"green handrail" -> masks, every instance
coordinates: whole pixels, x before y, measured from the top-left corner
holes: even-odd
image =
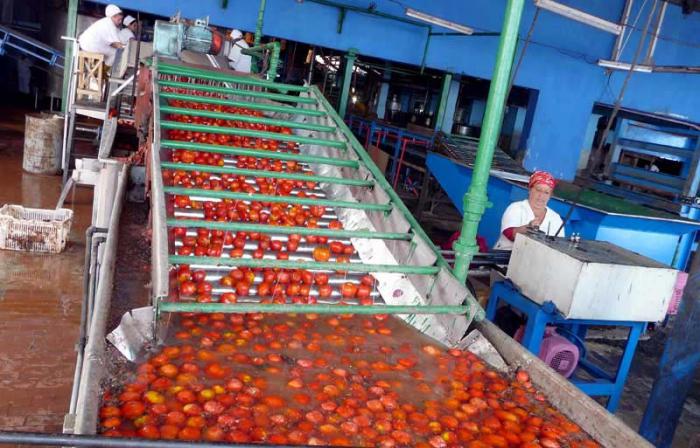
[[[396,265],[353,263],[321,262],[311,261],[241,258],[200,257],[192,256],[170,255],[168,260],[173,264],[203,265],[260,268],[296,269],[329,271],[342,271],[366,273],[398,273],[408,275],[434,275],[438,273],[440,268],[435,266]]]
[[[282,134],[274,132],[261,131],[239,128],[215,126],[199,125],[166,120],[162,120],[160,123],[161,128],[168,129],[184,130],[188,131],[206,133],[214,133],[264,139],[299,143],[304,144],[318,145],[337,148],[341,149],[345,149],[345,143],[341,141],[300,136],[292,134]]]
[[[367,230],[350,230],[323,228],[312,228],[293,226],[281,226],[240,222],[226,222],[184,219],[167,219],[167,225],[171,227],[203,228],[236,232],[257,232],[269,234],[286,234],[284,235],[296,234],[304,236],[310,235],[317,236],[324,236],[337,239],[346,238],[381,239],[388,240],[411,240],[413,236],[408,233],[401,233],[379,232]]]
[[[518,41],[518,32],[524,6],[524,0],[508,0],[492,79],[488,97],[481,135],[474,165],[470,186],[463,200],[463,222],[460,236],[454,245],[455,251],[454,275],[462,282],[466,281],[470,264],[473,257],[478,251],[476,240],[479,222],[488,204],[487,189],[489,175],[494,153],[499,137],[505,110],[505,104],[514,56]]]
[[[239,89],[227,87],[204,84],[185,83],[179,81],[159,80],[157,85],[162,86],[212,93],[218,93],[226,95],[234,95],[244,97],[260,98],[269,100],[309,104],[315,103],[311,98],[278,93],[265,92],[261,91]]]
[[[311,206],[316,205],[363,210],[381,211],[388,212],[392,208],[391,204],[382,204],[366,203],[324,199],[316,198],[302,198],[294,196],[279,196],[260,194],[252,194],[235,192],[176,187],[164,187],[164,191],[169,194],[195,196],[208,198],[227,199],[246,201],[297,204]]]
[[[290,173],[265,170],[244,169],[227,166],[219,166],[166,162],[162,162],[160,167],[178,170],[205,172],[221,174],[230,174],[239,176],[272,178],[315,182],[332,184],[345,185],[364,187],[370,187],[374,185],[374,181],[349,178],[341,178],[328,176],[310,175],[299,173]]]
[[[322,132],[332,132],[336,129],[334,127],[310,123],[302,123],[298,122],[264,117],[260,117],[223,112],[167,106],[161,106],[160,109],[161,112],[192,116],[196,116],[217,119],[228,120],[240,122],[301,129]]]
[[[303,154],[297,154],[289,152],[282,152],[218,145],[170,140],[161,140],[161,148],[178,149],[218,153],[223,154],[241,156],[248,156],[268,158],[278,160],[289,160],[307,163],[328,165],[346,167],[357,169],[360,165],[358,161]]]
[[[290,84],[280,83],[264,80],[249,76],[242,76],[219,72],[209,70],[166,63],[159,61],[158,68],[158,73],[180,75],[201,79],[224,82],[231,82],[272,89],[300,92],[306,92],[309,87]]]
[[[158,95],[162,98],[171,99],[208,104],[213,104],[227,106],[238,107],[269,112],[276,112],[294,115],[325,116],[324,112],[313,109],[304,109],[291,106],[283,106],[271,104],[235,100],[197,95],[191,95],[168,92],[161,91]]]
[[[301,313],[306,314],[351,314],[366,315],[389,314],[449,314],[462,315],[467,314],[470,310],[468,306],[429,305],[374,305],[362,306],[358,305],[308,304],[301,305],[289,304],[235,303],[237,304],[215,303],[181,302],[164,302],[159,303],[159,311],[164,312],[218,313],[258,313],[291,314]]]

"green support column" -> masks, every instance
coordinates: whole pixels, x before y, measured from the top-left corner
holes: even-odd
[[[444,127],[442,127],[445,115],[445,112],[448,100],[448,96],[450,89],[452,78],[452,73],[446,73],[444,77],[441,92],[440,100],[439,104],[435,123],[437,131],[442,131]]]
[[[73,57],[73,41],[66,41],[64,55],[64,67],[62,91],[62,111],[66,113],[67,100],[69,88],[70,75],[73,67],[72,61]],[[78,0],[69,0],[67,16],[66,33],[66,37],[76,37],[77,18]]]
[[[338,113],[341,117],[345,116],[347,109],[348,98],[352,81],[352,77],[354,65],[357,55],[357,50],[351,47],[345,57],[346,62],[341,90],[340,102],[338,109]]]
[[[266,0],[261,0],[260,3],[256,24],[256,28],[254,38],[254,46],[256,47],[260,45],[262,34],[264,17],[266,5]]]
[[[487,191],[487,184],[495,148],[498,141],[503,118],[506,98],[514,55],[517,47],[519,27],[525,0],[508,0],[505,13],[504,22],[500,38],[497,56],[489,92],[481,136],[475,162],[470,186],[464,197],[463,216],[461,235],[454,245],[456,254],[455,259],[454,274],[462,282],[466,281],[470,263],[474,254],[478,252],[476,239],[479,222],[488,204]]]

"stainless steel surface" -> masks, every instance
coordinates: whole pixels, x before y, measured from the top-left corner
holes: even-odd
[[[79,434],[94,434],[97,428],[99,400],[98,399],[101,382],[105,372],[105,344],[106,322],[109,311],[113,284],[114,265],[116,257],[119,222],[128,175],[128,166],[122,165],[112,205],[108,228],[107,241],[102,245],[104,251],[95,298],[93,316],[89,323],[87,343],[85,349],[76,409],[77,409],[74,433]]]

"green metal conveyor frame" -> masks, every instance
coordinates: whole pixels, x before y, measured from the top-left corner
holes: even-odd
[[[154,307],[157,321],[162,312],[289,312],[387,314],[400,314],[410,323],[426,315],[464,315],[467,321],[483,319],[483,311],[461,282],[454,278],[449,266],[344,122],[315,87],[289,85],[159,61],[157,55],[153,62],[154,139],[151,164],[154,237],[153,256]],[[181,263],[221,270],[234,267],[297,269],[395,274],[420,286],[423,300],[409,300],[404,303],[376,303],[370,306],[304,305],[245,303],[234,304],[181,302],[173,300],[168,270]],[[175,255],[173,242],[168,240],[168,227],[203,228],[232,231],[258,231],[262,233],[315,235],[392,244],[403,244],[410,249],[409,262],[379,263],[354,262],[346,263],[267,259],[194,257]],[[176,218],[169,209],[170,198],[179,195],[201,199],[276,202],[306,206],[323,205],[341,213],[343,209],[356,213],[378,214],[387,221],[397,220],[404,224],[394,231],[376,229],[369,222],[365,227],[344,230],[291,228],[255,223],[205,221],[198,218]],[[318,182],[324,191],[344,192],[338,197],[295,197],[163,186],[162,171],[181,170],[252,177],[267,177]],[[168,161],[170,152],[177,149],[216,153],[228,156],[244,155],[305,163],[311,171],[303,173],[284,173],[227,166],[196,165]],[[172,130],[219,134],[299,145],[300,153],[267,150],[164,139],[162,133]],[[217,124],[228,122],[286,127],[294,130],[290,135],[259,130],[205,125],[173,120],[172,115],[185,118],[200,117],[217,120]],[[203,104],[251,108],[268,115],[260,117],[171,106],[171,100],[191,101]],[[331,175],[312,172],[336,169]],[[421,259],[420,250],[427,254]]]

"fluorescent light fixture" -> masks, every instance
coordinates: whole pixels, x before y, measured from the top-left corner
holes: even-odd
[[[533,0],[536,6],[579,22],[602,30],[619,36],[622,32],[622,25],[603,19],[575,8],[564,5],[553,0]]]
[[[632,65],[628,63],[615,61],[605,60],[599,60],[598,63],[599,66],[611,69],[616,70],[628,71],[632,69]],[[634,71],[637,72],[649,73],[653,72],[653,67],[648,65],[634,65]]]
[[[471,28],[440,18],[415,10],[411,8],[406,8],[405,13],[407,16],[435,25],[468,35],[473,34],[474,30]]]

